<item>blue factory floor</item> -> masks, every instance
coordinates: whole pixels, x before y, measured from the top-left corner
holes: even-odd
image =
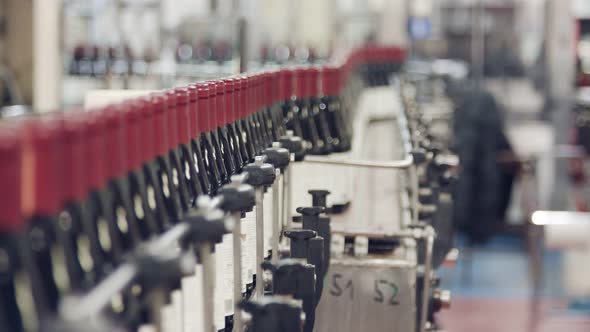
[[[484,246],[467,249],[459,238],[458,244],[461,254],[456,266],[452,267],[442,267],[439,272],[443,282],[443,287],[452,291],[452,308],[440,314],[438,318],[445,331],[452,332],[490,332],[494,331],[519,332],[590,331],[590,312],[579,307],[572,306],[572,299],[565,298],[561,289],[560,268],[560,254],[556,252],[545,252],[543,259],[543,275],[544,281],[539,301],[532,301],[533,289],[528,268],[528,256],[522,241],[516,237],[503,236],[494,238]],[[531,310],[538,304],[539,311]]]

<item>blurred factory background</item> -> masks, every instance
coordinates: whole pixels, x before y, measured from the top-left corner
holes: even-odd
[[[441,66],[449,75],[448,93],[455,107],[455,152],[462,157],[460,177],[455,195],[454,244],[460,254],[440,267],[441,285],[453,292],[452,308],[436,316],[443,331],[590,331],[590,216],[590,188],[589,177],[590,125],[590,83],[590,1],[586,0],[0,0],[0,117],[5,118],[82,107],[89,93],[96,90],[158,90],[252,71],[306,63],[324,64],[366,44],[393,45],[408,51],[404,68],[413,75],[429,77]],[[573,214],[554,215],[547,211],[569,211]],[[557,223],[574,226],[553,229]]]
[[[79,103],[85,90],[94,87],[159,87],[168,78],[177,76],[200,77],[238,71],[242,60],[254,65],[328,58],[333,52],[371,41],[410,47],[414,56],[421,57],[445,57],[469,61],[476,56],[486,77],[529,77],[550,71],[552,31],[563,28],[563,17],[553,18],[552,1],[484,1],[479,7],[477,1],[392,1],[378,0],[266,1],[262,0],[234,1],[227,0],[207,1],[142,1],[138,0],[100,1],[51,0],[47,1],[2,1],[2,50],[6,103],[32,105],[41,110]],[[578,30],[567,43],[581,42],[579,68],[583,68],[585,62],[583,53],[588,27],[585,19],[588,9],[584,1],[572,1],[567,14],[577,19],[568,29]],[[62,83],[37,89],[34,84],[39,80]],[[474,48],[473,39],[479,35],[483,36],[481,51]],[[553,20],[560,22],[559,27],[554,27]]]

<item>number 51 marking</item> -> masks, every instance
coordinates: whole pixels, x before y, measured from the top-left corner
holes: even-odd
[[[335,273],[332,277],[332,287],[330,290],[330,294],[333,296],[339,297],[339,296],[343,295],[344,291],[348,289],[350,290],[350,300],[354,299],[354,285],[352,281],[353,280],[348,280],[344,285],[342,288],[342,284],[344,283],[338,282],[344,278],[342,274]]]

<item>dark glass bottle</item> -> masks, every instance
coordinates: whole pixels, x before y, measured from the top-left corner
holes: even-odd
[[[218,95],[223,94],[224,88],[221,81],[209,81],[209,91],[208,106],[207,110],[211,127],[209,134],[209,140],[212,146],[213,152],[211,155],[213,156],[213,162],[215,162],[219,171],[220,185],[227,183],[231,175],[231,166],[232,160],[226,160],[225,147],[222,143],[219,133],[219,128],[220,124],[223,120],[218,107]]]
[[[87,118],[81,111],[74,111],[64,115],[62,124],[63,150],[62,160],[64,205],[57,218],[57,224],[56,231],[57,237],[64,246],[63,255],[68,273],[68,290],[78,292],[86,290],[93,286],[102,276],[97,273],[96,266],[102,264],[102,259],[98,241],[85,207],[88,199],[89,183],[85,157],[85,151],[88,147]]]
[[[254,161],[254,155],[251,137],[249,134],[249,130],[246,126],[245,118],[247,114],[247,103],[248,81],[246,76],[238,76],[235,78],[234,91],[235,91],[234,98],[234,121],[233,121],[236,133],[236,137],[238,142],[240,151],[242,156],[242,160],[244,165]]]
[[[173,166],[171,164],[170,157],[172,144],[169,143],[171,136],[168,132],[170,128],[168,124],[169,118],[166,111],[166,99],[163,93],[156,93],[151,95],[152,109],[154,113],[153,122],[154,120],[154,138],[156,154],[153,165],[161,189],[163,193],[166,208],[170,223],[174,224],[178,222],[182,215],[182,207],[177,186],[174,182]]]
[[[228,181],[232,174],[236,174],[236,160],[230,142],[227,128],[228,120],[228,115],[226,107],[227,97],[226,99],[226,94],[233,90],[233,83],[226,82],[222,80],[218,80],[216,86],[215,106],[216,124],[216,130],[219,141],[220,152],[223,157],[224,164],[226,172],[226,181]]]
[[[193,156],[194,166],[197,177],[200,184],[200,191],[205,194],[210,195],[212,191],[211,188],[209,169],[205,165],[204,154],[201,148],[200,139],[201,135],[205,130],[206,125],[204,121],[201,120],[200,111],[202,111],[198,108],[204,104],[199,102],[199,86],[196,84],[192,84],[187,87],[189,95],[189,110],[191,122],[191,145]]]
[[[66,266],[63,257],[63,248],[59,245],[56,232],[58,223],[58,216],[63,203],[63,175],[60,168],[62,150],[61,121],[57,116],[46,116],[28,120],[26,125],[25,144],[26,148],[23,163],[23,211],[26,221],[26,240],[31,249],[32,262],[39,271],[39,279],[43,292],[35,295],[38,301],[46,301],[48,313],[56,313],[61,295],[60,284],[60,275],[66,275],[65,270]],[[62,253],[61,257],[57,257],[58,253]]]
[[[159,164],[156,158],[158,154],[156,140],[156,113],[153,106],[153,100],[149,97],[143,97],[136,99],[133,103],[140,109],[139,130],[140,149],[139,151],[141,163],[141,172],[145,181],[146,193],[148,210],[153,213],[155,221],[155,232],[160,233],[170,226],[170,216],[164,194],[164,190],[159,172]]]
[[[326,115],[324,104],[321,101],[321,72],[319,67],[315,66],[311,66],[305,69],[305,79],[306,85],[305,94],[309,104],[309,115],[313,123],[317,129],[317,132],[321,142],[323,142],[323,147],[320,152],[323,154],[329,154],[334,150],[333,143],[334,145],[334,140],[329,128]]]
[[[206,173],[209,179],[210,189],[210,193],[213,195],[222,184],[222,178],[220,166],[222,165],[217,159],[215,145],[213,141],[214,137],[213,133],[214,125],[210,110],[211,104],[211,94],[210,90],[212,86],[210,83],[204,82],[206,83],[199,83],[197,88],[198,96],[197,108],[198,116],[198,120],[201,130],[199,138],[199,144]]]
[[[192,124],[192,116],[197,114],[192,114],[190,107],[189,90],[186,88],[176,88],[177,112],[178,130],[178,151],[180,156],[181,168],[182,172],[180,177],[186,184],[190,200],[189,207],[192,207],[197,197],[203,193],[200,181],[197,172],[196,164],[192,147],[191,132],[193,131]]]
[[[22,214],[22,165],[24,145],[24,134],[21,126],[14,127],[3,124],[0,128],[0,184],[3,188],[0,192],[0,294],[0,330],[22,332],[28,324],[36,325],[38,315],[43,315],[47,309],[45,298],[39,299],[44,293],[43,289],[35,288],[32,278],[38,277],[39,273],[31,262],[31,254],[27,239],[26,224]],[[19,308],[17,300],[21,293],[32,299],[34,293],[38,294],[35,300],[35,307]]]
[[[165,98],[165,113],[167,118],[168,132],[168,157],[172,176],[171,180],[174,189],[178,192],[178,196],[182,212],[187,211],[191,203],[183,168],[182,151],[180,143],[179,121],[178,123],[179,112],[177,94],[174,88],[166,91],[164,98]]]
[[[251,109],[252,81],[250,76],[242,76],[241,81],[240,106],[239,111],[239,119],[238,121],[242,130],[245,148],[248,159],[252,163],[256,154],[257,139],[254,133],[254,131],[251,125],[250,116]]]
[[[342,152],[350,150],[351,144],[351,140],[350,135],[347,130],[346,124],[348,120],[345,111],[342,107],[340,95],[340,78],[342,70],[342,66],[328,65],[322,67],[321,78],[321,97],[319,107],[323,113],[329,129],[333,142],[332,146],[335,152]]]
[[[142,239],[141,235],[132,205],[129,184],[126,171],[127,161],[127,148],[125,115],[122,103],[106,107],[100,111],[105,118],[106,124],[105,145],[108,156],[106,166],[107,177],[109,181],[107,186],[110,193],[112,214],[115,219],[114,221],[117,228],[117,235],[124,251],[129,251],[136,247]]]
[[[227,137],[229,152],[235,168],[233,175],[239,173],[244,165],[244,162],[241,151],[239,138],[237,136],[237,132],[235,124],[236,117],[235,110],[235,98],[239,91],[236,91],[237,79],[229,77],[223,80],[225,87],[225,93],[223,97],[223,110],[225,121],[223,128]]]
[[[153,149],[152,138],[145,137],[152,134],[144,131],[145,121],[143,112],[144,104],[139,100],[132,100],[124,103],[124,108],[126,123],[126,137],[127,147],[126,170],[129,183],[129,190],[131,202],[140,234],[142,240],[146,240],[159,233],[162,229],[157,220],[157,208],[153,183],[146,175],[143,168],[143,162],[152,158],[147,156],[143,150],[149,148],[144,145],[151,144],[150,151]]]
[[[302,137],[310,145],[309,153],[314,154],[323,154],[325,143],[320,137],[315,123],[311,115],[311,107],[308,92],[307,67],[298,67],[295,72],[295,100],[294,102],[295,106],[293,109],[294,116],[298,118],[301,125]]]
[[[279,88],[280,98],[282,101],[282,118],[284,129],[293,131],[294,135],[303,138],[303,131],[300,120],[298,116],[299,109],[295,102],[295,70],[292,68],[283,68],[279,74]]]

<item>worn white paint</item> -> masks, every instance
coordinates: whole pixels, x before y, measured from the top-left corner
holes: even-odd
[[[53,111],[59,109],[61,104],[61,84],[62,68],[60,35],[61,5],[61,0],[34,0],[33,9],[33,106],[36,111],[41,112]]]

